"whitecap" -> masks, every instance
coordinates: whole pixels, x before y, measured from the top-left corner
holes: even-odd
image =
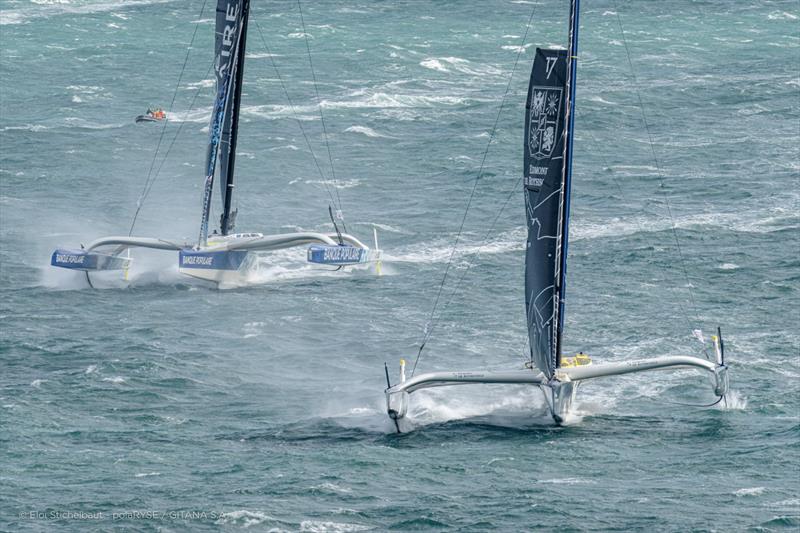
[[[494,67],[487,65],[475,64],[463,58],[448,56],[449,57],[428,58],[419,63],[422,66],[434,70],[445,72],[455,71],[464,74],[475,76],[497,75],[502,74],[500,70]]]
[[[318,185],[331,186],[337,189],[346,189],[354,187],[360,185],[360,180],[356,179],[339,179],[335,181],[333,180],[305,180],[305,184],[313,184]]]
[[[276,519],[271,516],[259,511],[238,510],[222,513],[216,523],[217,524],[233,524],[240,525],[245,528],[262,524],[267,521],[276,521]]]
[[[389,136],[381,134],[375,131],[371,128],[364,126],[351,126],[343,131],[354,133],[360,133],[368,137],[377,138],[388,138]]]
[[[545,484],[573,485],[580,484],[596,484],[596,482],[592,480],[588,480],[580,478],[569,477],[567,478],[557,478],[542,480],[538,480],[538,483]]]
[[[9,126],[3,127],[0,131],[24,131],[39,132],[44,131],[49,129],[48,127],[38,124],[26,124],[23,126]]]
[[[747,496],[753,496],[762,494],[765,491],[765,487],[753,487],[751,488],[745,488],[739,489],[733,492],[734,495],[738,497]]]
[[[470,240],[475,238],[468,235],[462,237],[454,253],[453,250],[453,238],[447,237],[428,242],[417,243],[404,247],[398,247],[393,249],[391,254],[384,254],[384,261],[392,261],[414,263],[437,263],[449,261],[452,254],[453,260],[466,259],[466,263],[461,264],[462,267],[475,259],[470,257],[477,254],[486,255],[492,255],[519,251],[524,250],[526,226],[520,227],[501,233],[486,241]]]
[[[765,504],[766,507],[774,508],[793,507],[800,507],[800,499],[796,498],[792,498],[794,499],[789,499]]]
[[[76,117],[68,117],[64,120],[69,123],[71,127],[75,127],[88,129],[99,130],[111,129],[120,127],[120,125],[111,123],[105,124],[101,124],[90,122],[84,118]]]
[[[788,12],[784,11],[776,11],[769,14],[768,17],[769,20],[794,20],[798,19],[798,16]]]
[[[26,19],[23,13],[13,12],[9,10],[2,10],[0,13],[0,25],[11,25],[22,24]]]
[[[31,0],[33,6],[14,10],[0,10],[0,25],[24,23],[32,19],[45,18],[67,14],[89,14],[113,11],[117,13],[120,8],[157,4],[170,2],[172,0],[122,0],[81,3],[74,3],[69,0]]]
[[[448,71],[441,62],[435,59],[427,59],[420,62],[420,65],[426,68],[443,72],[448,72]]]
[[[338,485],[330,482],[326,482],[321,484],[310,487],[314,490],[326,492],[330,492],[342,494],[348,494],[353,492],[352,489]]]
[[[526,44],[522,46],[518,45],[505,45],[501,46],[501,49],[515,52],[519,53],[524,52],[533,44]]]
[[[307,520],[300,523],[300,532],[319,533],[346,533],[358,531],[363,531],[371,529],[371,527],[359,524],[324,521]]]
[[[248,52],[245,57],[248,59],[259,59],[275,57],[283,57],[283,55],[264,52]]]
[[[206,88],[213,87],[216,82],[214,79],[205,79],[199,81],[188,83],[184,89],[189,89]]]

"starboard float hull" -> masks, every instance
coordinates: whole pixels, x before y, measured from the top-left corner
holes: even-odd
[[[311,263],[336,266],[342,266],[362,264],[369,262],[371,259],[370,254],[368,249],[349,245],[310,245],[307,251],[307,261]]]

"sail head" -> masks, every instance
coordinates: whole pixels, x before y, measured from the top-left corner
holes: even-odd
[[[561,281],[559,248],[563,237],[562,223],[564,194],[565,120],[568,105],[567,84],[568,51],[537,49],[527,94],[524,142],[524,193],[528,234],[525,264],[525,292],[527,321],[532,363],[550,379],[558,365],[559,291]]]

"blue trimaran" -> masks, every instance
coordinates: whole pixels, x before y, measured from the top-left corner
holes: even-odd
[[[247,280],[248,275],[258,263],[256,253],[308,245],[307,258],[309,262],[338,268],[379,261],[380,252],[377,248],[371,249],[353,236],[340,231],[329,209],[336,233],[303,232],[266,235],[259,233],[233,233],[236,211],[231,209],[234,186],[234,171],[250,0],[218,0],[216,11],[215,67],[217,90],[211,118],[202,214],[198,243],[177,244],[164,239],[124,236],[101,237],[80,250],[56,248],[51,257],[51,266],[86,271],[88,280],[89,272],[108,270],[127,270],[130,264],[129,249],[133,247],[179,251],[179,272],[195,277],[220,283],[239,283]],[[215,180],[219,180],[222,209],[218,232],[209,233],[209,221]]]
[[[536,49],[527,97],[524,142],[524,191],[528,232],[525,265],[525,292],[531,363],[519,370],[503,371],[445,371],[405,376],[405,362],[401,360],[400,383],[391,386],[387,369],[387,412],[400,432],[400,421],[407,414],[410,392],[433,387],[466,384],[529,384],[542,389],[551,417],[559,425],[567,418],[579,384],[587,379],[660,369],[695,368],[709,372],[713,378],[714,393],[722,399],[728,390],[728,380],[721,334],[712,337],[716,361],[692,356],[668,356],[593,365],[589,357],[581,353],[573,357],[562,357],[562,340],[569,214],[578,37],[579,0],[572,0],[570,13],[568,50]]]

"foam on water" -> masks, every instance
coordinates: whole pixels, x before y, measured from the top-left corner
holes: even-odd
[[[482,242],[473,236],[465,236],[457,247],[453,250],[453,238],[449,236],[432,241],[415,244],[405,247],[387,250],[384,255],[385,261],[415,263],[441,263],[449,261],[451,258],[463,266],[480,256],[516,252],[524,249],[525,227],[522,226],[506,232]]]
[[[725,399],[714,407],[720,410],[745,411],[747,408],[747,399],[741,395],[741,393],[736,390],[731,390],[725,395]]]
[[[64,15],[86,15],[113,11],[117,9],[149,5],[169,2],[169,0],[121,0],[114,2],[86,2],[79,0],[30,0],[36,7],[9,9],[0,10],[0,25],[29,23],[38,18],[49,18]]]
[[[408,414],[402,421],[404,431],[416,430],[426,425],[462,420],[503,427],[522,428],[534,425],[551,425],[552,421],[541,392],[534,388],[498,387],[485,386],[476,388],[465,387],[470,391],[465,392],[457,387],[440,390],[426,390],[413,393],[410,397]],[[497,390],[503,390],[498,395]]]
[[[7,0],[0,9],[3,49],[0,179],[0,391],[4,442],[1,530],[161,529],[203,531],[512,530],[556,523],[565,530],[795,529],[800,520],[797,496],[798,375],[797,145],[796,5],[782,0],[765,5],[676,0],[632,6],[583,5],[564,350],[583,349],[599,363],[700,351],[691,329],[724,329],[732,391],[712,409],[689,408],[715,401],[708,375],[692,370],[624,376],[582,383],[568,425],[554,428],[540,391],[532,387],[445,387],[411,394],[408,433],[399,435],[386,415],[384,360],[396,380],[396,360],[416,357],[426,323],[429,337],[417,371],[521,368],[526,339],[523,287],[524,202],[513,195],[486,242],[482,239],[520,175],[524,102],[533,48],[565,45],[566,13],[558,2],[303,4],[317,84],[313,85],[296,3],[252,5],[295,108],[288,103],[257,30],[249,33],[235,195],[240,229],[330,231],[325,190],[333,164],[349,231],[368,242],[374,224],[386,256],[382,278],[361,269],[333,272],[305,263],[304,249],[265,254],[247,287],[216,291],[213,284],[178,274],[176,253],[136,251],[128,282],[119,271],[91,275],[98,290],[89,290],[84,274],[48,267],[51,250],[127,231],[155,150],[169,154],[140,215],[137,235],[196,236],[214,82],[210,77],[213,7],[188,2]],[[20,519],[20,511],[192,510],[218,512],[215,517],[88,521]],[[433,324],[427,322],[480,164],[484,169]],[[136,125],[132,119],[150,105],[169,106],[166,124]],[[501,113],[497,116],[519,47],[524,47]],[[681,249],[677,250],[663,192],[667,191]],[[451,301],[449,290],[470,264],[470,274]],[[520,42],[533,7],[536,22]],[[186,47],[199,23],[185,71]],[[309,143],[326,177],[319,179]],[[641,98],[650,132],[642,126]]]
[[[744,488],[736,490],[733,494],[738,497],[755,496],[763,494],[765,490],[765,487],[752,487],[750,488]]]
[[[391,136],[385,135],[377,132],[371,128],[364,126],[358,126],[354,125],[349,127],[344,130],[346,132],[359,133],[372,138],[391,138]]]

